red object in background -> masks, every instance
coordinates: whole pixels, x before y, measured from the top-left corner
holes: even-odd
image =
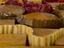
[[[64,2],[64,0],[45,0],[48,2],[60,2],[58,3]]]
[[[59,0],[59,2],[64,2],[64,0]]]
[[[4,4],[9,4],[21,6],[25,9],[26,13],[39,12],[45,12],[52,13],[53,11],[53,7],[52,9],[51,5],[49,5],[46,1],[42,1],[42,3],[38,3],[30,2],[26,0],[23,0],[23,3],[18,3],[17,1],[13,0],[9,0]]]
[[[49,5],[46,1],[42,1],[42,3],[37,3],[31,2],[24,0],[23,2],[25,3],[23,4],[26,12],[28,13],[37,12],[45,12],[52,13],[53,11],[53,7],[52,9],[51,5]]]
[[[48,2],[58,2],[58,0],[45,0]]]

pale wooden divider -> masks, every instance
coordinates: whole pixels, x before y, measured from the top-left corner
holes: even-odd
[[[56,41],[61,38],[64,34],[64,32],[62,28],[48,35],[42,37],[42,36],[31,35],[27,36],[29,37],[29,44],[32,46],[38,46],[43,47],[53,45],[55,42]]]
[[[26,45],[26,35],[31,34],[32,34],[33,31],[32,28],[29,27],[24,25],[0,25],[0,46],[4,46],[8,45],[6,46],[11,45],[17,45],[15,46],[19,45],[23,45],[21,46]]]

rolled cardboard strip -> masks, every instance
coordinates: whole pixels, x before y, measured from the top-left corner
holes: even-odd
[[[35,36],[32,36],[32,41],[31,39],[32,43],[31,45],[33,46],[36,46],[35,40]]]
[[[8,30],[8,26],[7,25],[3,25],[4,29],[3,31],[5,35],[6,33],[7,35]]]
[[[51,34],[52,35],[52,39],[50,40],[52,40],[51,44],[53,45],[55,41],[56,41],[62,36],[62,32],[59,32],[63,30],[59,30]]]
[[[64,37],[64,30],[63,32],[64,28],[60,28],[62,29],[62,34]]]
[[[30,34],[28,36],[29,37],[29,43],[30,43],[30,45],[35,45],[35,46],[38,46],[38,37],[37,36],[34,36],[32,35],[33,31],[32,28],[26,26],[25,25],[0,25],[1,29],[0,31],[1,31],[1,34],[4,30],[5,36],[1,35],[9,40],[8,41],[10,41],[10,42],[4,42],[3,40],[1,40],[2,42],[0,42],[0,43],[2,43],[2,44],[7,44],[10,45],[11,44],[11,45],[17,44],[18,45],[18,44],[22,44],[22,41],[19,39],[20,38],[21,34],[24,34],[24,37],[26,34]],[[14,41],[16,37],[18,37],[18,40],[19,42]],[[19,34],[19,37],[18,37],[18,34]],[[1,39],[2,37],[0,36]],[[6,34],[7,32],[8,34]],[[9,35],[9,37],[7,35]],[[3,38],[4,40],[6,40]],[[10,38],[12,39],[10,40]],[[10,34],[12,34],[10,35]],[[12,36],[10,37],[10,36]],[[14,37],[14,36],[16,36]],[[14,40],[12,41],[12,40]],[[19,43],[17,44],[17,43]],[[27,31],[26,30],[27,30]],[[8,38],[7,38],[8,37]],[[13,43],[12,43],[13,42]],[[9,43],[9,44],[8,43]]]
[[[22,34],[26,34],[26,29],[25,25],[21,25],[21,30]]]
[[[16,25],[17,27],[17,34],[21,34],[21,25]]]
[[[60,38],[62,34],[60,33],[62,33],[60,29],[57,34],[59,35],[59,39]]]
[[[50,42],[51,38],[51,35],[47,35],[46,39],[47,37],[47,42],[46,40],[47,44],[46,42],[47,46],[50,46],[51,40]]]
[[[24,29],[24,33],[28,35],[29,34],[30,36],[33,32],[33,29],[29,27],[25,26],[24,25],[25,31]],[[22,28],[22,30],[23,30],[23,29]]]
[[[61,36],[59,37],[59,34],[60,34],[59,30],[55,32],[52,33],[44,37],[34,36],[34,35],[31,35],[31,36],[29,34],[30,38],[29,38],[29,42],[32,46],[37,46],[37,45],[39,46],[42,47],[42,46],[50,46],[50,45],[53,45],[55,43],[55,41],[57,41]],[[61,32],[61,35],[62,35],[62,32]],[[36,42],[38,42],[37,44]],[[61,30],[62,31],[62,30]],[[37,40],[38,39],[38,40]]]
[[[60,28],[62,29],[63,37],[64,35],[64,28]]]
[[[64,33],[64,27],[63,29],[63,35]]]
[[[39,46],[38,43],[38,37],[34,35],[33,36],[33,46]]]
[[[31,27],[27,27],[26,25],[26,34],[28,35],[32,35],[33,33],[33,29]]]
[[[55,34],[50,34],[50,45],[53,45],[55,40],[54,35]]]
[[[39,43],[40,45],[38,46],[42,47],[45,47],[46,46],[46,42],[45,37],[39,37],[39,41],[37,41],[41,43]]]
[[[63,35],[63,29],[60,29],[59,32],[61,38]]]
[[[54,37],[54,41],[53,43],[52,46],[55,42],[56,41],[57,41],[59,37],[59,32],[57,31],[53,33]]]
[[[58,39],[62,37],[63,36],[62,33],[62,29],[60,29],[57,31],[58,37],[59,35]]]
[[[13,33],[13,29],[12,25],[8,25],[8,34],[12,34]]]
[[[29,36],[29,42],[30,46],[37,46],[42,47],[46,46],[46,37],[41,37],[33,35],[29,35],[28,38]]]
[[[39,46],[38,42],[39,44],[38,40],[39,42],[38,38],[39,39],[37,36],[33,35],[29,35],[28,38],[29,36],[29,42],[30,46]]]
[[[33,44],[33,35],[28,35],[29,45],[32,46]]]
[[[30,34],[33,34],[33,30],[30,26],[29,28],[28,26]]]
[[[15,25],[13,25],[13,34],[17,34],[18,32],[17,26]]]
[[[25,27],[25,32],[27,35],[30,34],[29,29],[26,25]]]
[[[56,30],[58,38],[58,39],[62,37],[63,35],[62,34],[62,30],[60,28],[57,32]]]
[[[59,33],[55,32],[54,33],[54,41],[55,39],[54,43],[57,39],[58,35],[57,34]]]
[[[28,34],[28,27],[24,25],[15,25],[14,28],[14,33],[19,34],[22,32],[22,34]]]
[[[57,31],[56,30],[57,41],[60,37],[60,35],[58,34],[61,34]]]
[[[0,34],[2,34],[3,30],[3,28],[1,24],[0,26]]]
[[[20,27],[19,26],[20,30],[20,34],[22,34],[22,31],[24,31],[23,25],[19,25]]]
[[[59,31],[56,31],[57,41],[60,37],[60,35]]]
[[[6,31],[6,32],[8,32],[8,33],[14,33],[14,34],[32,34],[33,31],[33,29],[24,25],[5,25],[1,27],[6,27],[4,28],[4,32]],[[6,30],[7,30],[7,31]]]

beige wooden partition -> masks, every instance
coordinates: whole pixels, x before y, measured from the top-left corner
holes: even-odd
[[[64,33],[63,29],[60,29],[48,35],[42,37],[42,36],[31,35],[27,36],[29,37],[29,42],[31,46],[38,46],[43,47],[53,45],[55,42],[56,41],[61,38],[64,34]]]
[[[1,45],[5,46],[8,45],[6,46],[11,45],[17,45],[15,46],[20,45],[26,45],[26,35],[28,34],[32,34],[32,30],[33,32],[32,28],[29,27],[24,25],[0,25],[0,45],[3,46]]]

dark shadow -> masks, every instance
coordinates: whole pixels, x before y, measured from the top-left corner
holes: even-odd
[[[28,35],[26,35],[26,46],[30,46],[29,45]]]

